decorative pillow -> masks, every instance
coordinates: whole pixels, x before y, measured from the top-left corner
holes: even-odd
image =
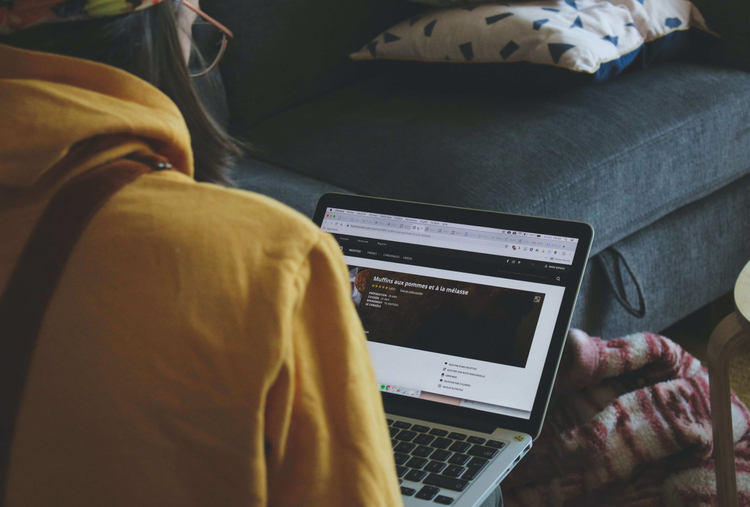
[[[485,3],[490,3],[495,0],[410,0],[413,2],[425,5],[428,5],[436,7],[448,7],[463,6],[480,4]]]
[[[550,65],[592,75],[597,82],[617,74],[634,60],[646,43],[659,42],[653,46],[653,51],[665,51],[675,44],[686,42],[686,38],[669,37],[673,35],[686,35],[689,28],[695,27],[708,31],[702,16],[694,5],[686,0],[534,0],[527,2],[481,4],[472,6],[429,10],[393,26],[350,57],[356,60],[372,60],[376,59],[430,62],[494,63],[503,62],[527,62]]]

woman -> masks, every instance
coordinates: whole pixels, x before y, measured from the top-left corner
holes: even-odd
[[[191,23],[196,12],[173,0],[0,0],[0,125],[0,295],[6,288],[33,229],[52,198],[77,176],[127,157],[162,157],[174,170],[149,172],[120,190],[98,211],[77,240],[42,319],[12,435],[8,470],[1,470],[5,482],[4,505],[378,505],[399,505],[400,499],[383,411],[369,362],[363,333],[348,294],[348,276],[335,241],[297,213],[265,197],[204,182],[226,183],[225,164],[237,151],[234,144],[204,113],[189,79],[186,38],[178,29]],[[0,340],[13,340],[0,329]]]

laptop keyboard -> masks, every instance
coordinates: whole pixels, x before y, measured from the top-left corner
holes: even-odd
[[[423,484],[420,489],[404,486],[400,486],[402,495],[421,499],[444,505],[451,505],[455,498],[446,494],[464,491],[470,484],[505,447],[505,442],[464,434],[388,418],[388,422],[396,464],[396,469],[400,485],[405,480]]]

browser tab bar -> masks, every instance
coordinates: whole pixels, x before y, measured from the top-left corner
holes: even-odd
[[[578,238],[570,238],[540,234],[527,231],[516,231],[458,224],[406,217],[402,217],[357,211],[328,208],[325,218],[332,218],[340,220],[344,220],[355,217],[368,217],[374,219],[384,219],[387,221],[405,223],[418,223],[428,225],[435,225],[449,227],[453,226],[465,229],[470,229],[478,231],[483,230],[489,233],[504,234],[526,238],[532,238],[536,237],[540,240],[545,240],[569,243],[578,243]]]

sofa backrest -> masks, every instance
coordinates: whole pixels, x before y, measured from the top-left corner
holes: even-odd
[[[704,16],[709,27],[721,35],[721,55],[714,55],[713,60],[718,63],[750,71],[750,3],[746,0],[691,0]]]
[[[223,23],[235,33],[221,64],[221,74],[226,88],[232,127],[241,131],[249,128],[263,119],[332,90],[368,71],[368,65],[359,65],[349,60],[348,55],[354,52],[391,25],[424,8],[404,0],[203,0],[200,5],[207,13]]]

